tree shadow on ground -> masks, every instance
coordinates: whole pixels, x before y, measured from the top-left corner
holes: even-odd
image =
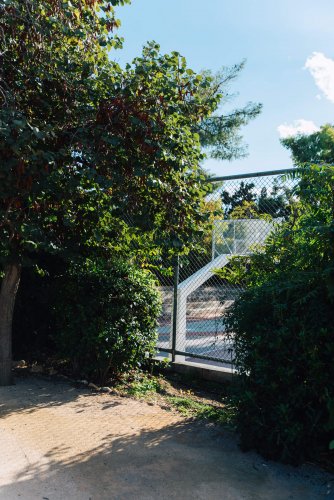
[[[179,393],[180,389],[186,393],[190,391],[195,396],[204,400],[208,400],[210,402],[216,402],[220,404],[226,400],[231,394],[231,388],[229,383],[221,383],[213,382],[187,375],[180,374],[167,371],[162,371],[163,374],[170,387],[175,390],[175,395],[180,395]],[[170,395],[174,395],[173,393],[164,387],[162,392]]]
[[[64,454],[69,450],[61,447],[52,448],[45,456],[46,464],[32,463],[18,473],[13,482],[0,488],[0,497],[9,500],[20,497],[26,500],[42,498],[51,500],[70,499],[90,500],[119,499],[210,499],[288,500],[314,500],[326,497],[331,498],[326,480],[322,477],[310,479],[309,471],[300,474],[288,467],[270,467],[262,462],[254,455],[243,455],[236,449],[233,440],[225,439],[220,444],[221,448],[213,445],[212,438],[205,442],[197,435],[204,430],[195,427],[187,421],[158,431],[146,431],[138,435],[121,436],[117,438],[113,435],[106,436],[104,443],[100,446],[64,460]]]
[[[72,384],[67,380],[60,377],[35,376],[30,375],[16,377],[14,386],[0,387],[0,419],[13,413],[33,413],[43,408],[51,408],[65,405],[72,402],[81,401],[77,405],[77,412],[81,412],[90,407],[90,400],[96,395],[88,388],[78,384]],[[105,408],[118,405],[120,403],[116,399],[104,404]]]
[[[20,498],[25,500],[46,499],[52,500],[157,499],[232,499],[311,500],[324,497],[333,498],[327,487],[333,477],[309,468],[297,469],[267,462],[254,453],[244,454],[240,452],[235,435],[213,426],[187,419],[176,418],[172,421],[171,415],[160,409],[151,409],[143,402],[131,402],[129,409],[132,414],[127,415],[116,406],[121,405],[116,397],[101,398],[101,403],[96,409],[96,396],[74,388],[64,382],[52,383],[36,378],[19,381],[17,386],[0,391],[2,410],[1,416],[11,421],[22,416],[25,422],[37,422],[39,413],[47,413],[53,418],[70,406],[85,412],[91,412],[90,401],[95,401],[94,418],[83,427],[82,413],[70,415],[72,433],[77,427],[82,441],[77,443],[77,437],[59,433],[65,440],[46,440],[47,434],[57,431],[57,422],[50,422],[50,429],[40,429],[35,440],[40,435],[45,445],[35,443],[28,457],[25,447],[25,439],[20,443],[22,458],[20,465],[14,464],[14,472],[0,488],[0,498],[8,500]],[[98,432],[98,439],[91,439]],[[38,456],[39,445],[42,453]]]

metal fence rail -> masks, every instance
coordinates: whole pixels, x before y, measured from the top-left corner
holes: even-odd
[[[208,179],[212,186],[212,193],[206,197],[205,208],[210,218],[210,228],[198,241],[197,249],[175,261],[173,279],[160,280],[160,289],[163,299],[163,311],[159,321],[159,335],[157,347],[162,356],[171,356],[173,360],[180,361],[200,362],[217,366],[231,366],[233,362],[233,342],[227,339],[224,326],[224,317],[228,309],[244,289],[242,285],[234,285],[214,274],[217,269],[228,268],[231,257],[236,256],[248,255],[264,246],[267,239],[279,224],[289,216],[290,210],[294,195],[293,190],[299,180],[287,175],[296,169],[284,169],[284,170],[220,177]]]

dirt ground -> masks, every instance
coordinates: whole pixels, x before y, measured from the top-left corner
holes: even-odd
[[[77,388],[64,381],[50,380],[31,376],[18,379],[16,385],[0,389],[0,440],[1,452],[0,475],[0,500],[43,500],[164,499],[283,500],[292,499],[297,500],[334,499],[334,476],[310,466],[295,468],[267,462],[253,452],[245,454],[240,451],[234,434],[215,425],[198,422],[144,401],[107,394],[95,394],[86,388]]]

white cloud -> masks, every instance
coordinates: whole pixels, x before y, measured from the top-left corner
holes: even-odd
[[[309,135],[321,129],[314,124],[314,122],[312,121],[302,119],[298,119],[293,122],[293,124],[289,124],[285,123],[278,126],[277,129],[281,138],[285,138],[293,136],[299,134]]]
[[[317,86],[323,93],[327,99],[334,103],[334,60],[327,57],[321,52],[313,52],[313,54],[307,58],[305,65],[305,69],[308,69],[313,77]]]

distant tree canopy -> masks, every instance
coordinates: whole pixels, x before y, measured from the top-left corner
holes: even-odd
[[[222,191],[222,200],[226,216],[227,215],[232,212],[236,207],[241,205],[245,202],[254,202],[256,196],[253,190],[256,184],[252,183],[248,183],[244,181],[241,181],[238,189],[233,192],[233,194],[226,190]]]
[[[297,166],[305,164],[334,164],[334,126],[327,124],[321,127],[319,131],[309,135],[305,135],[299,134],[295,136],[282,139],[281,142],[291,153],[293,161]]]
[[[274,218],[283,217],[287,216],[289,212],[289,203],[290,191],[284,186],[280,186],[279,181],[275,180],[268,194],[268,187],[262,187],[259,194],[253,181],[249,183],[241,181],[238,189],[231,193],[227,190],[222,191],[222,200],[225,217],[242,218],[257,218],[263,214],[267,214]]]

